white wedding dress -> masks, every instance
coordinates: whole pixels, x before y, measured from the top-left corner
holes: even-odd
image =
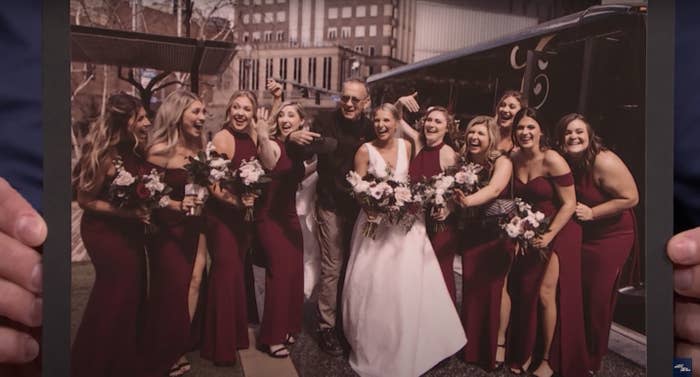
[[[363,210],[358,217],[354,229],[342,300],[344,333],[352,349],[349,361],[352,368],[361,376],[402,377],[415,377],[424,373],[442,360],[459,351],[466,343],[466,337],[455,307],[448,292],[435,254],[427,235],[424,220],[417,221],[407,234],[403,227],[379,224],[374,240],[363,236],[362,231],[367,218]],[[393,174],[395,179],[406,180],[408,171],[405,140],[398,139],[398,159]],[[386,163],[377,150],[367,142],[363,147],[369,150],[369,171],[385,171]]]

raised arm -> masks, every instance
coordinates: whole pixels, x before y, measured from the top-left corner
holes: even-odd
[[[279,160],[281,154],[281,150],[277,144],[277,143],[270,139],[269,135],[270,125],[267,112],[262,108],[258,110],[258,120],[254,124],[257,136],[257,154],[264,168],[271,171],[276,165]]]
[[[627,209],[632,208],[638,204],[639,198],[638,191],[634,179],[623,161],[611,151],[603,151],[596,157],[593,168],[594,172],[594,178],[601,189],[613,198],[596,206],[591,208],[581,203],[577,203],[576,212],[577,218],[582,221],[590,221],[615,215]]]

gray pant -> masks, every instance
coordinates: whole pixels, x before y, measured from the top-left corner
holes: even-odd
[[[319,206],[316,210],[321,261],[318,295],[319,328],[323,329],[335,328],[338,306],[338,300],[343,283],[341,279],[350,246],[350,240],[352,236],[352,231],[356,217],[356,213],[348,213],[332,211],[324,209]]]

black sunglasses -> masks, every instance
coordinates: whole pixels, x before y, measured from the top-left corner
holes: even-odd
[[[347,95],[344,95],[340,97],[340,99],[342,103],[346,103],[349,101],[351,101],[353,105],[357,105],[366,98],[360,99],[356,97]]]

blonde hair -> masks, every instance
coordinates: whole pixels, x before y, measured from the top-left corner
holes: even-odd
[[[270,117],[269,125],[271,130],[270,133],[271,135],[275,135],[279,133],[278,119],[282,111],[286,107],[293,107],[299,116],[303,123],[306,118],[306,112],[301,104],[297,102],[286,101],[282,103],[275,113]]]
[[[246,90],[240,90],[233,93],[229,99],[226,109],[225,114],[225,118],[224,125],[227,125],[231,123],[231,108],[235,100],[240,97],[245,97],[250,100],[253,106],[252,111],[252,119],[257,120],[257,113],[258,103],[257,96],[253,92]]]
[[[104,115],[91,126],[86,137],[86,141],[83,146],[80,158],[73,173],[73,184],[79,191],[89,191],[95,188],[98,171],[110,149],[123,142],[129,141],[133,143],[134,152],[138,145],[138,138],[132,133],[128,132],[129,123],[143,106],[139,99],[124,93],[117,93],[108,98]],[[123,140],[124,133],[134,140]]]
[[[470,161],[470,155],[468,151],[468,141],[466,141],[470,129],[478,125],[485,125],[489,139],[489,141],[485,152],[487,167],[489,171],[491,171],[496,159],[502,155],[502,153],[497,147],[500,140],[500,136],[499,127],[494,117],[484,115],[480,115],[473,118],[468,124],[465,130],[464,136],[465,140],[464,144],[461,149],[460,153],[464,156],[466,160]]]
[[[169,155],[178,143],[183,131],[183,127],[182,120],[184,112],[196,101],[202,102],[200,98],[195,94],[186,90],[178,90],[168,95],[158,109],[152,128],[150,129],[147,147],[147,150],[157,144],[165,143],[165,148],[161,153],[164,155]]]

